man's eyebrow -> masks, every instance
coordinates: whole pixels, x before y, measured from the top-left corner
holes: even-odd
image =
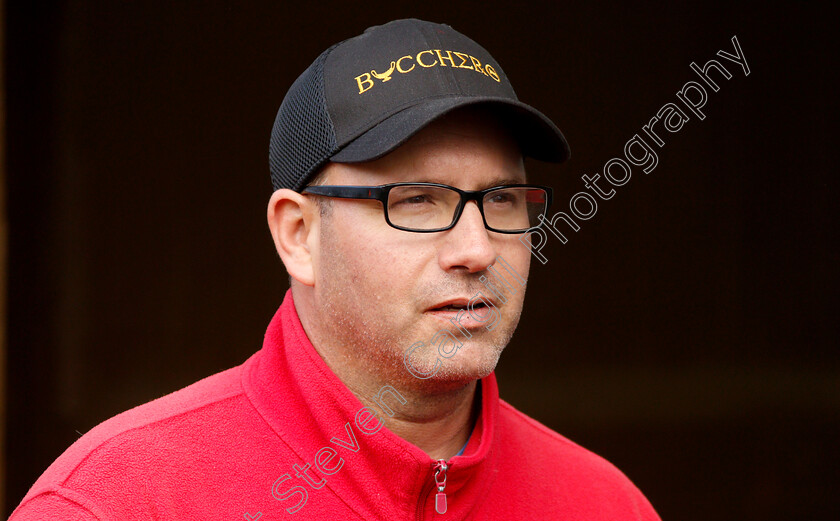
[[[494,187],[518,184],[527,184],[527,178],[524,180],[511,176],[500,176],[480,184],[476,189],[478,191]],[[427,183],[448,184],[446,183],[442,183],[438,180],[431,179],[426,177],[421,177],[417,179],[409,182]]]
[[[504,186],[518,184],[525,184],[528,180],[523,180],[512,177],[497,177],[485,183],[482,183],[477,190],[481,190],[499,186]]]

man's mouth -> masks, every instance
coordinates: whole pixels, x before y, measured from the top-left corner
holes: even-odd
[[[451,304],[442,306],[430,309],[430,311],[452,311],[467,310],[467,304]],[[475,310],[487,307],[483,302],[478,302],[471,307]]]
[[[461,328],[471,330],[482,327],[488,322],[484,317],[490,318],[488,305],[480,299],[474,300],[470,310],[470,300],[465,298],[455,298],[446,300],[426,310],[428,314],[444,320],[450,322],[457,318],[457,325]]]
[[[469,303],[469,299],[459,298],[451,299],[443,301],[432,307],[426,311],[452,311],[467,310]]]

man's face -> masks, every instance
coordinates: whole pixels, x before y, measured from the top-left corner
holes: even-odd
[[[476,202],[468,202],[455,228],[443,232],[417,233],[395,229],[386,223],[381,201],[332,198],[332,210],[320,220],[319,246],[313,254],[315,281],[313,296],[317,318],[309,323],[314,342],[325,342],[343,357],[341,362],[386,380],[441,389],[481,378],[493,371],[503,348],[507,345],[519,321],[525,290],[515,283],[516,295],[506,294],[508,300],[504,305],[478,280],[482,274],[495,281],[486,270],[500,256],[526,280],[531,256],[516,235],[486,231]],[[460,111],[430,125],[392,153],[376,161],[356,164],[329,164],[324,184],[372,186],[398,182],[431,182],[445,184],[465,190],[479,190],[503,184],[526,182],[521,154],[513,139],[491,118],[481,113]],[[496,305],[501,317],[491,331],[467,315],[459,323],[473,335],[467,339],[450,320],[457,312],[434,309],[457,298],[463,306],[480,291]],[[430,338],[441,329],[449,330],[464,344],[452,358],[442,358],[438,372],[427,381],[413,377],[402,364],[405,351],[419,340],[427,344],[413,352],[412,365],[418,371],[431,372],[439,355]]]

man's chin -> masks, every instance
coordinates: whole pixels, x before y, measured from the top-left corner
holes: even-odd
[[[447,388],[457,388],[490,375],[494,371],[499,359],[499,355],[495,353],[459,353],[450,358],[439,358],[440,364],[436,369],[432,366],[425,368],[426,374],[433,374],[423,379],[415,378],[418,383],[422,382],[421,386],[428,389],[433,388],[440,390]]]

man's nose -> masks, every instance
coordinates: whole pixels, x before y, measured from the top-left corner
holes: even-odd
[[[485,227],[481,213],[475,201],[469,201],[465,206],[459,220],[453,228],[444,232],[443,243],[439,251],[439,260],[441,268],[445,271],[458,268],[466,268],[470,274],[481,271],[492,265],[498,254],[496,248],[490,240],[489,231]]]

